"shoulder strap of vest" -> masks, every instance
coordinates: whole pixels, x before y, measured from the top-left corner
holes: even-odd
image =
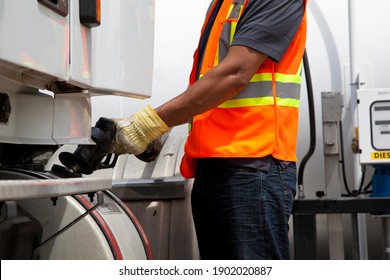
[[[216,9],[219,0],[213,0],[207,12],[206,17],[203,24],[201,31],[200,39],[199,38],[198,46],[193,56],[193,64],[189,79],[189,83],[190,85],[194,83],[196,80],[198,64],[199,64],[199,48],[200,40],[201,39],[206,27],[208,22],[209,22],[210,18],[213,13],[214,9]]]

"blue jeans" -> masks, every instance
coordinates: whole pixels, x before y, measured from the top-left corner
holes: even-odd
[[[296,164],[292,163],[284,168],[273,158],[269,170],[266,172],[251,168],[231,166],[222,159],[198,159],[196,175],[192,191],[192,210],[201,259],[290,259],[290,250],[288,234],[289,228],[288,221],[290,217],[293,202],[296,192]]]

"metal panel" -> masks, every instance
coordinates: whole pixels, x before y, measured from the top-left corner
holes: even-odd
[[[80,24],[78,1],[71,1],[71,37],[70,46],[71,58],[70,83],[86,88],[91,88],[91,92],[97,93],[122,95],[142,98],[151,96],[153,67],[154,37],[154,0],[137,0],[133,1],[119,0],[115,1],[101,0],[101,25],[90,28]]]
[[[64,17],[36,1],[29,1],[1,0],[0,5],[0,66],[4,61],[9,66],[19,73],[34,74],[44,73],[64,80],[67,79],[69,63],[69,34],[68,17]]]
[[[38,90],[31,88],[17,87],[11,91],[2,93],[9,99],[10,105],[10,113],[6,123],[1,123],[0,141],[5,143],[22,144],[95,144],[90,138],[91,134],[91,117],[90,98],[87,96],[67,94],[59,94],[54,97],[49,95],[41,94]],[[0,76],[0,84],[4,79]]]
[[[38,95],[38,90],[30,89],[28,93],[24,93],[24,89],[21,89],[21,93],[5,93],[8,97],[10,101],[10,113],[7,124],[1,126],[0,141],[6,143],[21,144],[19,143],[34,144],[55,144],[52,138],[53,118],[52,120],[54,99],[50,96]],[[0,76],[0,82],[4,80]]]
[[[53,140],[59,144],[96,144],[91,139],[91,114],[90,97],[87,95],[57,94],[54,99],[53,122]]]

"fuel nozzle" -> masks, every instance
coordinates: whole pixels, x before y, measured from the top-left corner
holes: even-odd
[[[111,153],[112,145],[116,130],[114,122],[110,119],[101,117],[92,128],[91,133],[91,138],[95,143],[95,145],[79,145],[73,153],[67,152],[63,152],[59,154],[59,159],[63,165],[67,167],[76,173],[89,175],[98,169],[109,168],[115,166],[117,155],[112,162],[111,159],[112,155]],[[106,158],[104,162],[102,160]]]

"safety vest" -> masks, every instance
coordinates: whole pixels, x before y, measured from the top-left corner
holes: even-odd
[[[298,113],[300,101],[300,93],[302,62],[306,41],[306,12],[298,30],[280,62],[277,63],[268,58],[264,61],[250,81],[249,85],[240,93],[216,107],[197,116],[193,117],[184,149],[185,153],[181,163],[181,174],[186,178],[194,178],[196,158],[218,157],[223,158],[258,158],[271,155],[277,159],[285,161],[296,161],[296,148],[298,128]],[[224,58],[233,39],[237,23],[246,5],[247,0],[225,0],[221,6],[209,36],[203,57],[199,59],[197,51],[194,57],[194,67],[190,77],[190,84],[192,84],[220,62]],[[211,4],[206,17],[206,23],[215,6],[217,1]]]

